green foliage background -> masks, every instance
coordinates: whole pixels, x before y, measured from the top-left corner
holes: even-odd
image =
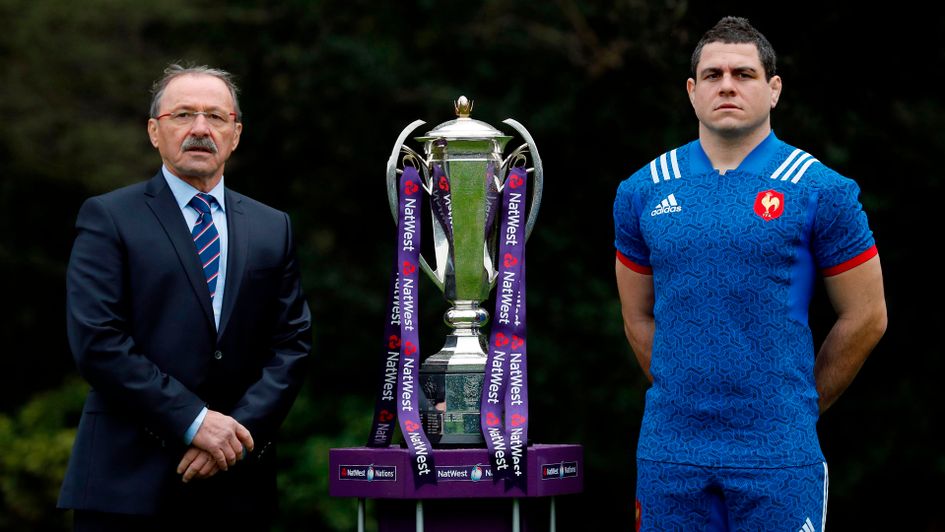
[[[362,444],[367,436],[393,229],[385,197],[384,165],[399,130],[418,117],[432,126],[451,118],[451,101],[463,93],[477,101],[473,116],[494,124],[512,116],[527,126],[540,147],[547,175],[544,201],[529,248],[531,430],[534,442],[584,444],[586,493],[558,500],[559,529],[574,530],[592,516],[612,529],[624,529],[632,516],[635,443],[646,386],[622,335],[613,271],[611,204],[619,181],[666,149],[696,136],[695,121],[683,90],[691,51],[700,34],[725,14],[748,16],[775,45],[786,90],[772,122],[779,135],[859,182],[883,259],[891,326],[848,394],[822,418],[819,429],[832,474],[829,523],[834,530],[945,530],[945,451],[935,429],[942,423],[943,399],[937,384],[944,360],[935,334],[943,322],[942,291],[927,250],[940,246],[942,226],[936,205],[943,186],[937,157],[945,151],[945,111],[941,97],[944,20],[908,3],[875,12],[857,3],[706,3],[681,0],[413,2],[280,0],[134,2],[129,0],[0,0],[0,149],[0,350],[0,530],[64,529],[70,516],[53,508],[87,388],[76,375],[64,335],[64,277],[77,209],[86,197],[153,176],[160,162],[145,136],[149,85],[172,60],[219,66],[238,75],[246,123],[241,145],[226,169],[228,186],[291,213],[297,233],[306,290],[316,319],[315,364],[283,431],[280,525],[283,530],[353,530],[356,503],[327,497],[327,449]],[[428,282],[421,302],[424,354],[437,350],[445,332],[440,317],[447,305]],[[822,339],[833,317],[820,290],[810,317],[816,336]]]

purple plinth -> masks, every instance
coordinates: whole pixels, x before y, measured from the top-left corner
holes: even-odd
[[[407,450],[396,446],[385,448],[339,448],[330,450],[330,496],[342,497],[397,499],[497,498],[544,497],[580,493],[583,489],[583,449],[581,445],[561,444],[534,444],[527,448],[527,485],[525,490],[514,488],[506,490],[504,482],[494,483],[487,449],[433,449],[435,468],[431,473],[437,475],[436,485],[416,486],[410,468],[410,456]]]

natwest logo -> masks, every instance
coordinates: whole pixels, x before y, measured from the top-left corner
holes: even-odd
[[[444,481],[477,482],[485,478],[490,480],[493,476],[490,465],[484,465],[477,464],[473,465],[437,466],[436,469],[437,481]]]
[[[372,482],[375,481],[396,481],[396,466],[360,465],[339,465],[339,480],[352,480]]]
[[[486,418],[486,422],[488,426],[492,427],[497,426],[502,422],[494,412],[487,412]]]
[[[578,477],[578,462],[562,462],[561,463],[543,464],[541,466],[541,480],[547,480],[560,479]]]
[[[516,173],[512,173],[508,179],[510,187],[514,189],[518,188],[524,184],[524,180],[521,175]]]

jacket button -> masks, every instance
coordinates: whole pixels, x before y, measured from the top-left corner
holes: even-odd
[[[213,355],[216,360],[220,360],[223,358],[223,354],[222,351],[216,351]]]

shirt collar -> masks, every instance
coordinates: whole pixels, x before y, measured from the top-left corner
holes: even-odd
[[[778,149],[781,142],[772,130],[767,137],[748,154],[735,170],[753,173],[762,173],[765,169],[768,162]],[[690,143],[690,160],[691,170],[694,175],[715,171],[699,140]]]
[[[179,208],[183,209],[199,191],[191,185],[173,174],[169,170],[165,165],[162,165],[162,173],[178,204]],[[209,193],[212,196],[217,200],[216,203],[221,211],[225,212],[224,199],[224,179],[222,175],[220,181]]]

